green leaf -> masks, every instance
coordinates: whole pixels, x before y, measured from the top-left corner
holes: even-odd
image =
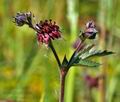
[[[62,67],[60,68],[67,67],[68,63],[68,61],[66,57],[66,55],[65,55],[62,63]]]
[[[105,50],[103,51],[100,50],[96,51],[97,50],[93,51],[81,57],[84,59],[92,57],[100,57],[108,55],[113,54],[113,52]]]
[[[73,66],[79,66],[92,67],[98,67],[100,64],[96,62],[89,60],[84,59],[80,59],[79,62],[74,63]]]
[[[86,52],[88,52],[94,45],[95,44],[90,44],[92,45],[89,45],[84,49],[78,53],[77,54],[75,50],[71,57],[68,63],[68,67],[67,65],[68,68],[74,64],[74,63],[79,62],[80,58],[78,57]]]

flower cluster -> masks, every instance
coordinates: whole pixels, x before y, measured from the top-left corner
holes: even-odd
[[[49,42],[52,38],[52,40],[57,39],[61,37],[60,32],[58,24],[57,26],[55,22],[52,22],[52,20],[47,21],[49,20],[44,20],[46,21],[41,21],[38,25],[37,23],[35,27],[37,30],[37,38],[38,42],[43,42],[41,43],[49,44]]]
[[[39,43],[42,42],[40,43],[44,43],[48,45],[51,40],[57,39],[61,37],[59,27],[56,23],[57,22],[52,22],[52,20],[47,21],[49,20],[41,21],[40,22],[40,23],[35,24],[35,27],[33,23],[32,25],[32,16],[31,12],[27,12],[29,13],[17,13],[15,17],[14,18],[14,22],[15,22],[17,26],[24,26],[22,25],[27,24],[30,28],[34,29],[37,33],[37,39]]]
[[[90,21],[86,23],[86,28],[84,32],[82,33],[83,37],[85,37],[89,39],[95,39],[96,35],[98,32],[95,28],[96,27],[93,21]]]

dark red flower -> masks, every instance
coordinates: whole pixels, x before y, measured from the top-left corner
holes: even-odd
[[[55,22],[52,22],[52,20],[47,21],[49,20],[45,20],[44,22],[42,21],[38,24],[36,24],[35,28],[37,32],[37,38],[38,42],[43,42],[41,43],[49,44],[49,41],[52,40],[57,39],[61,37],[60,32],[58,24],[57,26]]]

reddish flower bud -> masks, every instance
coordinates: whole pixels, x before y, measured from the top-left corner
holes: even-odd
[[[98,31],[94,28],[88,28],[87,30],[86,28],[85,34],[84,32],[85,36],[87,36],[88,39],[95,39],[96,35]]]
[[[98,32],[95,28],[95,25],[93,21],[90,21],[86,23],[86,28],[84,32],[83,31],[82,36],[87,38],[90,39],[95,39],[96,35]]]

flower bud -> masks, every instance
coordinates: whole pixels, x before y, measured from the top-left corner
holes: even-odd
[[[91,39],[95,39],[96,35],[98,32],[95,27],[95,25],[93,21],[90,21],[86,23],[86,28],[84,32],[82,34],[83,37],[86,38]]]
[[[90,28],[86,29],[86,31],[84,33],[85,36],[89,39],[95,39],[96,35],[98,32],[95,28]]]
[[[14,18],[15,22],[17,25],[18,26],[24,26],[22,25],[26,24],[30,26],[32,25],[32,16],[31,12],[27,12],[29,13],[17,13],[17,14]]]
[[[23,13],[17,13],[16,17],[13,18],[15,18],[15,22],[17,25],[18,26],[23,26],[25,23],[27,19],[26,20],[26,15]]]

